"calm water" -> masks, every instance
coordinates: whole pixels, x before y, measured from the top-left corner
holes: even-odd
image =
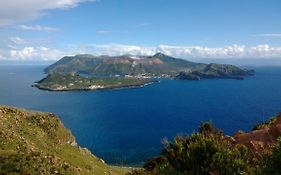
[[[90,149],[96,155],[101,157],[110,163],[117,164],[132,164],[139,163],[146,159],[158,153],[161,146],[161,139],[165,137],[172,138],[178,134],[186,134],[196,130],[200,122],[212,120],[217,127],[221,128],[228,134],[233,134],[236,130],[241,129],[246,131],[251,129],[253,125],[281,111],[281,68],[255,68],[258,74],[254,77],[248,77],[244,81],[234,80],[214,80],[188,81],[164,80],[160,83],[148,86],[144,88],[102,91],[92,92],[54,92],[42,91],[31,87],[31,83],[44,77],[43,71],[44,66],[0,66],[0,104],[10,105],[43,111],[49,111],[59,115],[66,127],[70,128],[75,136],[79,144]]]

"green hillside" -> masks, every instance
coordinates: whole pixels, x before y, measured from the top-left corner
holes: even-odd
[[[121,175],[127,172],[126,168],[113,167],[106,164],[100,159],[91,154],[87,149],[79,147],[76,142],[70,131],[64,127],[59,118],[50,113],[34,112],[24,110],[5,106],[0,106],[0,175],[14,175],[18,174],[27,175],[47,174],[52,175],[56,174],[71,175],[112,175]]]

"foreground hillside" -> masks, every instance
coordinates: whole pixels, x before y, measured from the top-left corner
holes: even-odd
[[[112,167],[106,164],[100,159],[91,154],[88,150],[80,147],[76,144],[75,139],[69,130],[65,128],[61,122],[57,117],[50,113],[33,112],[15,108],[3,106],[0,106],[0,175],[17,174],[21,174],[25,175],[29,174],[33,175],[40,174],[64,174],[74,175],[78,174],[85,175],[103,175],[109,174],[118,175],[125,174],[127,170],[124,168]]]
[[[178,136],[171,142],[166,141],[160,155],[147,161],[142,169],[135,170],[129,173],[129,175],[243,175],[281,175],[281,169],[281,114],[280,114],[269,121],[256,126],[253,131],[246,133],[240,131],[233,137],[224,135],[221,131],[213,127],[211,123],[205,123],[201,124],[199,131],[187,136]]]

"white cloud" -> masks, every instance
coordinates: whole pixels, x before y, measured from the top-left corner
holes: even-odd
[[[107,44],[105,45],[89,45],[89,47],[84,51],[93,53],[97,55],[123,55],[127,54],[136,55],[153,55],[155,52],[156,51],[154,47],[144,47],[132,45],[128,45],[112,44]]]
[[[96,33],[100,35],[105,34],[111,33],[113,31],[107,30],[98,30]]]
[[[126,54],[139,55],[152,55],[158,52],[161,52],[165,54],[177,57],[189,59],[187,58],[249,58],[281,58],[281,47],[272,47],[266,44],[249,47],[242,45],[236,45],[221,47],[213,47],[191,46],[180,46],[160,45],[157,47],[147,47],[132,45],[109,44],[107,45],[92,45],[84,48],[87,48],[83,50],[86,53],[90,53],[98,55],[122,55]]]
[[[0,3],[0,26],[13,24],[18,22],[22,22],[28,20],[34,19],[39,17],[43,15],[47,11],[45,10],[58,9],[62,9],[71,8],[76,6],[80,3],[87,2],[92,2],[97,0],[1,0]]]
[[[46,26],[36,25],[31,26],[25,25],[18,25],[14,28],[22,30],[24,30],[36,31],[43,32],[56,32],[59,30],[56,28]]]
[[[255,35],[253,36],[264,37],[272,37],[281,38],[281,33],[269,33],[265,34],[261,34]]]
[[[182,46],[160,45],[156,47],[149,47],[133,45],[110,44],[98,45],[91,45],[73,46],[68,48],[62,49],[56,49],[52,47],[47,47],[43,45],[45,44],[40,45],[32,44],[32,42],[25,44],[24,43],[25,40],[19,37],[12,37],[13,39],[8,44],[6,48],[0,48],[0,60],[30,60],[34,61],[51,60],[57,60],[66,55],[86,54],[101,55],[110,55],[112,56],[129,54],[132,55],[153,55],[158,52],[161,52],[165,54],[180,58],[196,60],[196,58],[201,59],[203,58],[207,60],[210,59],[236,59],[244,58],[253,60],[258,59],[274,59],[281,60],[281,47],[273,47],[266,44],[262,45],[252,46],[248,47],[243,45],[234,45],[222,47],[213,47],[191,46]]]
[[[19,45],[28,44],[28,42],[22,38],[20,37],[10,37],[9,39],[12,43],[13,44]]]
[[[68,55],[69,53],[65,51],[57,49],[55,49],[51,47],[45,45],[49,45],[49,43],[44,40],[40,39],[38,39],[28,40],[17,36],[15,37],[11,37],[6,40],[2,40],[5,42],[0,43],[0,61],[21,61],[19,60],[26,61],[40,61],[57,60],[65,55]]]
[[[11,49],[7,55],[9,58],[8,60],[14,60],[35,61],[42,61],[57,60],[63,56],[64,56],[65,53],[59,50],[47,48],[45,47],[25,47],[21,49]]]

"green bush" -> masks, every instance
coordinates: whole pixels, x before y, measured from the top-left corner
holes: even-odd
[[[277,141],[277,142],[272,149],[272,154],[268,154],[263,156],[261,161],[262,167],[262,174],[269,175],[280,175],[281,173],[281,137],[279,137]]]
[[[254,164],[250,163],[251,159],[251,156],[246,146],[240,145],[232,145],[229,140],[223,136],[223,133],[217,129],[213,127],[211,123],[205,123],[200,126],[198,133],[194,133],[190,136],[183,137],[178,135],[172,142],[167,142],[162,151],[160,156],[147,161],[144,166],[145,171],[139,171],[134,175],[141,174],[146,175],[150,174],[159,175],[229,175],[256,174]]]

